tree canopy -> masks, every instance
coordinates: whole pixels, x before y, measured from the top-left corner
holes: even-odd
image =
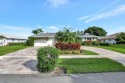
[[[91,27],[90,27],[83,32],[85,33],[89,33],[89,34],[98,36],[102,37],[107,35],[107,33],[103,28],[95,26]]]
[[[6,38],[2,35],[0,35],[0,38]]]
[[[32,33],[37,35],[38,33],[43,32],[45,32],[41,29],[34,29],[36,30],[32,30]]]
[[[116,41],[121,42],[125,42],[125,32],[122,32],[116,36]]]
[[[75,43],[81,43],[82,41],[82,39],[75,33],[77,32],[72,32],[72,28],[64,28],[64,30],[62,31],[57,32],[55,38],[57,41],[57,42],[68,43],[72,44]]]

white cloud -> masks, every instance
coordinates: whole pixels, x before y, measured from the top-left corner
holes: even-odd
[[[26,27],[15,26],[5,25],[0,24],[0,29],[5,29],[18,30],[24,30],[31,31]]]
[[[105,18],[115,16],[120,14],[125,13],[125,5],[122,5],[115,7],[113,10],[104,12],[99,12],[95,14],[87,16],[85,16],[78,19],[81,20],[85,20],[84,24],[85,23],[88,23],[93,21],[96,20],[104,19]]]
[[[104,12],[94,16],[91,18],[85,21],[85,23],[91,22],[92,21],[101,19],[114,16],[118,15],[125,12],[125,5],[121,5],[123,6],[119,6],[117,7],[113,10],[106,12]]]
[[[53,9],[58,9],[56,8],[62,7],[68,4],[70,4],[69,0],[47,0],[46,3],[48,6],[49,4],[49,7]]]

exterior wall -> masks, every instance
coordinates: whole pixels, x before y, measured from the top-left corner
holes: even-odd
[[[50,38],[46,39],[42,38],[44,39],[40,39],[34,40],[34,46],[53,46],[54,44],[54,38]]]
[[[104,39],[100,41],[103,42],[112,44],[116,44],[116,40],[114,39]]]
[[[0,39],[0,46],[6,46],[8,43],[6,38],[2,38],[4,39]]]
[[[21,42],[26,42],[26,40],[20,39],[7,39],[8,43],[11,43],[16,42],[14,43]]]
[[[82,38],[82,41],[97,41],[97,38],[88,38],[90,39],[86,38]]]

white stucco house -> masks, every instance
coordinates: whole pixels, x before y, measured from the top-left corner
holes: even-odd
[[[34,42],[34,46],[53,46],[55,41],[54,42],[55,33],[39,33],[39,34],[31,36],[29,36],[35,38]]]
[[[80,36],[82,39],[82,41],[98,41],[99,37],[100,36],[91,35],[88,33],[86,33]]]
[[[40,34],[29,36],[35,38],[34,42],[34,46],[53,46],[55,43],[55,38],[54,40],[55,34],[56,33],[38,33]],[[97,41],[98,40],[98,36],[91,35],[87,33],[86,34],[79,36],[81,37],[83,41]]]
[[[103,42],[112,44],[116,44],[117,40],[116,42],[116,36],[120,33],[116,33],[114,34],[113,34],[100,38],[100,41]]]
[[[3,38],[0,38],[0,46],[5,46],[9,44],[7,43],[13,43],[26,42],[27,38],[25,38],[17,36],[6,34],[0,34],[0,36],[3,36]]]

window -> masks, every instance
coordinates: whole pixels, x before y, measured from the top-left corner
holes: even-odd
[[[14,39],[11,40],[14,41]]]

